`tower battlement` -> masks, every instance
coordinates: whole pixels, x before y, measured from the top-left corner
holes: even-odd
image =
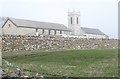
[[[75,9],[71,11],[69,9],[68,11],[68,15],[72,14],[75,15],[80,15],[80,10],[75,10]]]
[[[80,15],[80,11],[72,11],[70,12],[69,10],[68,15],[74,14],[72,15]]]

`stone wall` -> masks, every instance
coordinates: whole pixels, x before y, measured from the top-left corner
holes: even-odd
[[[2,38],[2,48],[3,46],[2,50],[5,51],[9,51],[24,50],[28,50],[43,49],[111,49],[118,48],[118,41],[115,39],[94,39],[78,38],[65,38],[61,37],[47,36],[42,36],[44,37],[38,36],[14,36],[4,35]]]

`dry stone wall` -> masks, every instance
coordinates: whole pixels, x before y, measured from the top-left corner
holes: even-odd
[[[115,39],[94,39],[78,38],[68,38],[48,36],[42,36],[44,37],[38,36],[14,36],[4,35],[2,38],[2,50],[5,51],[10,51],[25,50],[29,50],[44,49],[111,49],[118,48],[118,41]]]

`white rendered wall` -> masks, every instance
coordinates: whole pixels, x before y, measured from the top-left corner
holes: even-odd
[[[3,29],[3,34],[14,35],[21,35],[34,34],[36,33],[36,29],[34,28],[30,28],[20,27],[16,27],[12,22],[8,20],[4,26]]]
[[[41,36],[42,32],[42,29],[38,29],[38,32]]]
[[[60,31],[58,29],[56,32],[56,35],[59,35],[60,33]]]
[[[105,35],[101,35],[89,34],[83,34],[86,35],[87,38],[107,38],[107,36]]]
[[[47,35],[48,35],[49,31],[50,30],[44,29],[44,34]]]
[[[51,30],[50,33],[50,35],[54,35],[54,30]]]

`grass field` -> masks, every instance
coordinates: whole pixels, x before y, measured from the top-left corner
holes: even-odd
[[[34,75],[37,73],[39,73],[44,76],[57,76],[62,77],[60,76],[78,77],[117,77],[118,75],[118,54],[117,49],[113,49],[99,50],[95,49],[97,50],[73,50],[55,51],[42,51],[38,50],[34,51],[26,51],[8,52],[3,52],[3,58],[10,62],[15,66],[18,66],[22,68],[23,72],[24,72],[28,75]],[[13,71],[15,71],[15,67],[8,67],[3,61],[3,67],[6,71],[6,72],[10,73]]]

